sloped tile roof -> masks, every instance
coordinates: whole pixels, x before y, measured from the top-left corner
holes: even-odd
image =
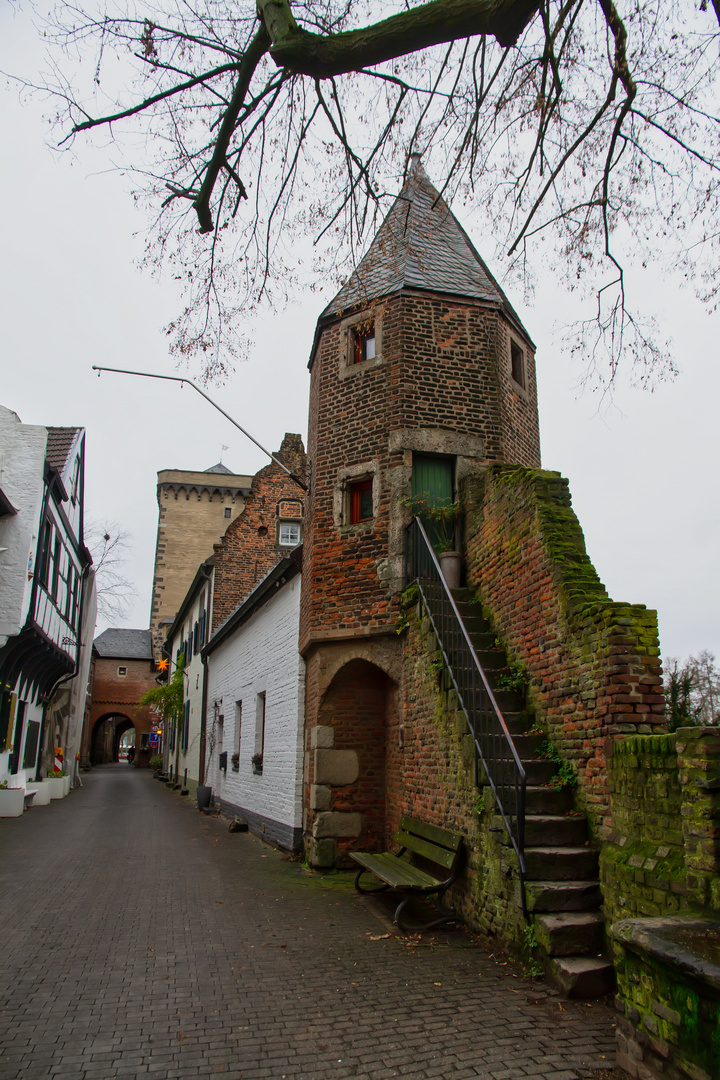
[[[368,251],[350,278],[320,316],[321,320],[340,315],[346,310],[364,306],[379,298],[396,292],[405,287],[444,293],[487,301],[501,306],[518,326],[523,327],[506,297],[447,204],[430,181],[421,164],[417,161],[376,235]]]
[[[56,427],[47,427],[46,459],[48,463],[62,473],[67,463],[70,452],[78,434],[81,430],[80,428]]]
[[[99,656],[106,658],[152,660],[152,635],[150,630],[117,628],[109,628],[99,635],[93,642],[93,647]]]
[[[221,461],[215,465],[203,471],[206,473],[211,473],[233,475],[231,470],[225,466]]]

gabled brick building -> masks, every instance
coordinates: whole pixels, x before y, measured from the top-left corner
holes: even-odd
[[[314,863],[328,866],[360,837],[364,849],[385,844],[385,733],[396,714],[402,647],[395,632],[403,577],[404,526],[411,520],[411,497],[425,491],[453,499],[463,478],[498,460],[539,467],[540,452],[533,342],[488,268],[415,157],[406,182],[358,269],[319,318],[310,364],[311,378],[308,456],[312,475],[304,546],[300,646],[307,663],[306,728],[306,834]]]

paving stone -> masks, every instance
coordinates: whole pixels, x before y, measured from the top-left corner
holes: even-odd
[[[526,984],[511,965],[501,967],[484,948],[462,934],[436,934],[409,950],[376,901],[356,896],[350,874],[313,875],[248,834],[228,834],[224,820],[205,817],[142,771],[109,766],[91,771],[72,799],[0,822],[0,923],[3,927],[0,979],[0,1080],[205,1080],[217,1075],[227,1080],[502,1080],[506,1077],[561,1080],[590,1075],[590,1065],[614,1061],[614,1012],[598,1003],[591,1009],[549,994],[542,984]]]

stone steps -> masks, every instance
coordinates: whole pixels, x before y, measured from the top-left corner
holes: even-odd
[[[587,838],[587,828],[585,818],[578,816],[552,815],[526,815],[525,822],[525,844],[529,847],[545,847],[553,843],[570,846],[582,846]]]
[[[548,975],[557,986],[570,998],[591,998],[603,996],[613,991],[615,984],[614,970],[611,962],[602,956],[594,957],[575,956],[571,957],[552,957],[548,965]]]
[[[453,593],[466,627],[526,773],[525,810],[525,905],[533,924],[536,940],[544,956],[547,977],[570,997],[591,997],[604,995],[614,988],[613,966],[602,954],[605,942],[604,918],[601,912],[602,898],[598,876],[598,853],[589,845],[586,818],[574,813],[572,791],[567,787],[554,787],[550,782],[557,773],[556,763],[536,755],[546,736],[530,733],[534,720],[525,707],[525,692],[494,688],[512,673],[504,651],[498,648],[492,628],[484,619],[471,591],[464,588]],[[499,813],[492,816],[490,826],[501,844],[510,844]],[[511,800],[505,811],[513,815],[515,808]],[[506,751],[503,755],[509,767],[512,755]],[[522,904],[519,882],[515,899]]]
[[[598,853],[590,847],[557,846],[553,847],[525,847],[526,870],[526,880],[561,881],[594,880],[598,875]]]
[[[586,911],[598,908],[603,904],[599,881],[594,880],[570,881],[557,881],[525,880],[526,903],[529,912],[538,913],[551,913],[571,911]]]
[[[596,957],[603,952],[604,944],[604,918],[599,910],[585,912],[550,913],[537,915],[534,921],[536,937],[549,956],[568,956],[591,955]]]

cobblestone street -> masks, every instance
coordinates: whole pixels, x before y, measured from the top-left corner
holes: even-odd
[[[0,822],[0,907],[3,932],[0,965],[0,1079],[13,1080],[222,1077],[226,1080],[453,1078],[577,1080],[614,1065],[614,1016],[604,1003],[565,1002],[540,982],[534,984],[462,933],[427,936],[419,943],[398,936],[374,901],[355,896],[350,875],[316,876],[246,834],[230,834],[224,819],[208,818],[143,772],[120,765],[95,769],[67,799]]]

